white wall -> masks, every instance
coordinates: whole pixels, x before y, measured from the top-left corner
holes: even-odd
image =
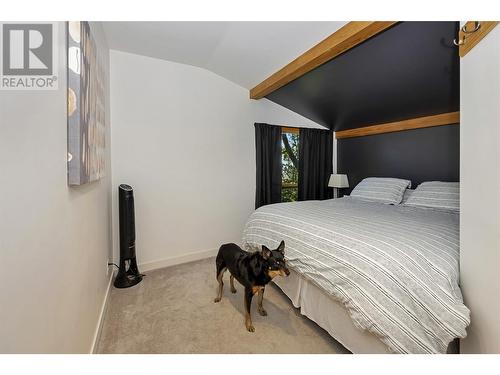
[[[107,157],[108,176],[101,181],[77,188],[67,187],[66,70],[64,23],[59,23],[59,91],[0,91],[0,254],[2,275],[0,285],[0,352],[90,352],[101,308],[108,283],[106,264],[111,243],[109,206],[110,200],[110,153]],[[102,47],[104,42],[102,31],[99,25],[92,25]],[[102,50],[108,60],[108,49]]]
[[[279,125],[320,127],[311,121],[267,100],[251,101],[247,90],[215,74],[200,68],[111,50],[111,94],[113,187],[114,256],[118,259],[117,187],[121,183],[128,183],[134,188],[136,216],[137,250],[141,271],[210,255],[224,242],[240,242],[245,221],[254,208],[255,188],[255,163],[254,122],[266,122]]]
[[[461,240],[461,286],[466,304],[471,310],[471,325],[468,330],[468,337],[461,342],[461,351],[465,353],[500,353],[500,164],[500,25],[493,30],[461,60],[461,222],[460,226]]]

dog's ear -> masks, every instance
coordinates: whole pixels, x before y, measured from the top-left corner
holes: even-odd
[[[268,259],[270,258],[272,254],[271,250],[267,248],[267,247],[263,245],[262,248],[262,252],[261,252],[263,259],[267,260]]]
[[[279,245],[277,249],[277,251],[280,251],[283,255],[284,253],[285,248],[285,244],[284,240],[282,240]]]

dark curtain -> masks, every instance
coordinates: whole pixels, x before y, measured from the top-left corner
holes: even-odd
[[[281,127],[262,123],[255,123],[256,166],[256,185],[255,208],[268,204],[275,203],[279,203],[281,199]]]
[[[298,201],[309,200],[319,200],[328,199],[333,197],[333,192],[331,188],[328,188],[328,182],[333,169],[332,157],[333,147],[333,132],[326,130],[301,128],[299,136],[299,158],[298,181]]]

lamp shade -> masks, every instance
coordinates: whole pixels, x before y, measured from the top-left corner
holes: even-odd
[[[348,179],[346,174],[331,174],[328,185],[329,187],[342,188],[348,188],[349,186]]]

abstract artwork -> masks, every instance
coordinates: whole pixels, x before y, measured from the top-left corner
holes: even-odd
[[[105,85],[104,66],[100,58],[98,49],[94,39],[88,22],[67,22],[68,89],[67,97],[68,111],[68,185],[81,185],[98,180],[104,176],[105,168]]]

